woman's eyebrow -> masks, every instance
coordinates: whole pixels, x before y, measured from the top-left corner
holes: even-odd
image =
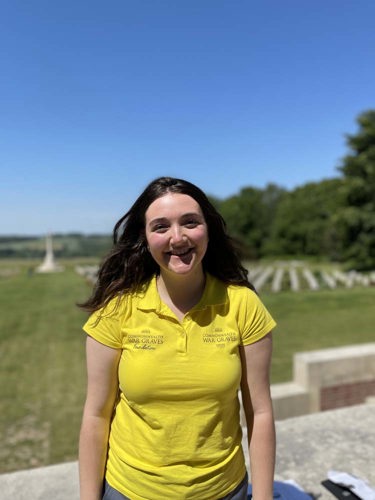
[[[188,212],[190,213],[186,213],[181,216],[181,218],[188,217],[195,217],[200,218],[204,217],[199,213],[197,212]]]
[[[180,218],[181,219],[192,217],[195,217],[201,219],[203,218],[203,215],[197,212],[189,212],[181,215]],[[168,217],[157,217],[148,222],[150,223],[148,224],[155,224],[169,221]]]

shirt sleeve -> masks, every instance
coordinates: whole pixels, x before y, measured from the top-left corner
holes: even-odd
[[[277,324],[262,302],[257,294],[250,289],[246,290],[246,295],[241,302],[241,309],[240,316],[242,328],[241,329],[241,345],[249,345],[259,340],[270,332]]]
[[[122,348],[122,338],[120,316],[120,311],[121,307],[117,299],[113,299],[108,305],[94,312],[83,326],[83,330],[90,336],[106,346],[119,349]]]

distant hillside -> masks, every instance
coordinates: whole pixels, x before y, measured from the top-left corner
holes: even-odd
[[[101,257],[111,248],[111,236],[98,234],[86,235],[78,233],[70,233],[68,234],[57,234],[53,235],[53,246],[55,256],[59,258],[82,257]],[[45,253],[45,237],[35,236],[0,236],[0,258],[4,259],[9,258],[42,258]]]

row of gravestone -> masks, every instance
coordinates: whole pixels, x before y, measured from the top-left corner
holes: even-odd
[[[375,285],[375,271],[367,274],[352,271],[345,273],[338,270],[321,270],[316,273],[305,267],[287,266],[258,266],[249,269],[249,279],[257,290],[261,290],[265,286],[269,287],[272,292],[276,293],[286,289],[290,289],[297,292],[302,289],[317,290],[324,288],[334,289],[340,286],[349,288],[357,285],[366,286]],[[97,276],[98,266],[76,266],[76,272],[83,277],[90,283],[94,283]]]
[[[94,284],[97,278],[98,266],[94,265],[81,265],[75,267],[75,271],[81,276],[85,278],[90,284]]]
[[[320,270],[314,273],[306,267],[289,266],[259,266],[249,269],[249,277],[255,288],[259,291],[266,286],[273,292],[280,292],[287,289],[297,292],[303,289],[316,290],[327,288],[333,289],[341,286],[342,287],[350,288],[356,285],[365,286],[375,285],[375,271],[366,274],[355,271],[343,272],[336,269],[329,270]]]

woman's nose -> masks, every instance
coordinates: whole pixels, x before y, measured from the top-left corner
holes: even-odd
[[[183,228],[182,228],[179,226],[173,226],[172,229],[171,235],[171,239],[173,243],[179,243],[183,241],[184,239],[184,235]]]

